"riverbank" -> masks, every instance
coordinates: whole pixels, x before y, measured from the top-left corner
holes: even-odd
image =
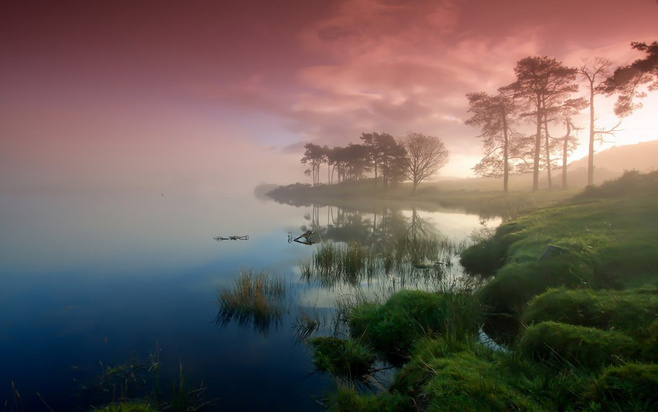
[[[641,174],[629,171],[622,177],[559,202],[549,202],[500,226],[492,237],[474,245],[462,253],[461,263],[471,275],[491,279],[472,294],[456,291],[399,293],[381,304],[363,303],[353,306],[346,316],[351,332],[345,343],[315,344],[316,361],[331,359],[342,363],[340,368],[329,365],[324,368],[351,372],[364,369],[363,360],[375,356],[399,364],[392,386],[377,394],[359,391],[353,376],[340,376],[339,390],[328,398],[330,410],[352,410],[654,410],[658,405],[658,349],[658,173]],[[483,319],[494,334],[504,325],[509,352],[494,352],[478,343],[478,324]],[[326,353],[328,345],[339,353]]]
[[[582,187],[549,190],[545,187],[537,191],[533,192],[525,181],[520,181],[513,185],[507,194],[500,190],[498,181],[485,179],[464,179],[424,184],[413,194],[411,184],[400,184],[390,187],[377,186],[372,179],[357,181],[349,181],[338,184],[313,186],[299,183],[277,187],[266,192],[266,196],[280,203],[296,206],[328,205],[351,209],[367,210],[378,207],[393,205],[404,207],[419,207],[429,211],[437,211],[443,209],[457,209],[484,217],[501,217],[506,220],[517,216],[531,209],[558,203],[572,197],[582,191]]]

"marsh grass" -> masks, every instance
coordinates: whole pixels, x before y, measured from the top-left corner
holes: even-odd
[[[601,405],[608,405],[608,410],[639,411],[649,411],[658,409],[658,372],[658,364],[639,364],[629,363],[618,367],[608,367],[591,383],[585,397]]]
[[[319,370],[331,373],[333,375],[351,380],[356,379],[363,379],[372,372],[373,367],[376,357],[373,352],[359,341],[354,339],[342,339],[334,337],[318,337],[310,340],[309,342],[314,349],[314,363]]]
[[[325,322],[321,319],[319,314],[316,309],[308,310],[302,307],[299,307],[298,313],[295,318],[295,322],[293,326],[296,342],[302,342],[308,339],[311,335],[319,330]]]
[[[341,243],[323,243],[316,248],[310,261],[300,262],[300,278],[307,283],[317,282],[324,288],[333,289],[345,285],[356,288],[378,284],[393,291],[405,289],[431,289],[437,287],[444,275],[451,272],[455,257],[466,246],[467,242],[457,242],[436,236],[415,239],[407,235],[384,243],[367,246],[357,242]]]
[[[251,270],[243,270],[240,276],[236,279],[233,287],[219,290],[217,301],[219,308],[216,322],[225,325],[235,320],[240,326],[251,326],[260,333],[267,335],[272,325],[276,328],[281,325],[284,315],[289,312],[289,306],[286,300],[288,286],[280,277],[270,275],[264,272],[256,273]]]
[[[549,321],[540,323],[529,327],[522,336],[518,347],[520,352],[531,359],[538,361],[553,360],[577,367],[596,369],[608,365],[619,365],[635,359],[639,356],[639,346],[637,342],[623,333],[615,331],[604,331],[594,328],[564,324]]]
[[[458,340],[475,335],[481,322],[481,309],[479,303],[471,293],[435,293],[407,290],[393,294],[384,304],[365,303],[354,307],[350,310],[348,318],[351,336],[361,339],[381,354],[392,364],[403,364],[412,351],[415,343],[419,338],[442,336],[452,340]]]
[[[593,327],[603,330],[609,330],[622,331],[632,337],[639,339],[647,338],[650,334],[651,325],[658,319],[658,289],[650,287],[620,291],[613,290],[567,289],[563,287],[550,290],[532,299],[527,310],[523,313],[522,322],[529,325],[547,321],[551,321],[580,326]]]

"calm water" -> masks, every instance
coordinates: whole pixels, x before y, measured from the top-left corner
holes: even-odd
[[[133,388],[136,393],[148,394],[154,387],[154,373],[146,371],[158,354],[161,387],[166,394],[181,366],[188,386],[205,386],[204,399],[225,410],[323,410],[316,400],[334,387],[332,378],[315,372],[309,348],[295,339],[294,315],[300,306],[323,314],[331,310],[340,288],[324,289],[316,284],[305,284],[299,280],[299,262],[309,260],[315,247],[287,241],[289,232],[295,235],[314,227],[321,241],[361,240],[365,242],[407,230],[436,230],[450,238],[461,239],[482,225],[477,216],[448,211],[434,212],[382,209],[361,213],[326,207],[295,207],[258,199],[252,195],[232,197],[203,193],[136,193],[1,194],[0,208],[0,402],[12,406],[16,402],[12,382],[21,398],[19,403],[23,410],[47,410],[44,401],[55,410],[89,409],[88,405],[119,398],[121,385],[104,368],[134,365],[134,381],[147,380]],[[242,269],[274,273],[293,283],[291,315],[264,331],[232,322],[226,325],[216,324],[218,288],[230,287]],[[249,235],[249,240],[217,242],[213,236]]]

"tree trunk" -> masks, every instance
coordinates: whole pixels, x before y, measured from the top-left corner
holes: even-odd
[[[588,156],[588,160],[587,185],[593,185],[594,159],[594,140],[595,136],[594,123],[594,93],[593,78],[590,82],[590,86],[589,123],[589,139]]]
[[[545,137],[546,161],[548,190],[552,190],[552,176],[550,150],[550,141],[548,129],[547,121],[545,118],[544,120]]]
[[[503,181],[504,185],[504,192],[508,194],[509,169],[509,144],[508,127],[506,113],[504,108],[502,114],[503,120],[504,148],[503,147],[504,166],[503,164],[504,172],[504,177]]]
[[[562,189],[565,190],[567,189],[567,178],[568,156],[568,143],[570,136],[571,127],[571,123],[568,118],[566,122],[567,130],[566,134],[564,138],[563,151],[563,163],[562,170],[563,168],[562,179]]]
[[[539,186],[539,162],[541,146],[541,130],[542,124],[541,105],[541,101],[540,96],[537,96],[536,109],[537,109],[536,118],[536,126],[535,147],[534,154],[533,177],[533,191],[537,191]]]

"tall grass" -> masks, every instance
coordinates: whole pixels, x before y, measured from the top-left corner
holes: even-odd
[[[454,257],[466,246],[466,242],[457,242],[435,236],[413,238],[407,235],[386,243],[367,246],[357,242],[344,243],[323,243],[316,248],[310,261],[300,263],[301,279],[307,283],[316,282],[326,288],[335,288],[341,285],[359,287],[363,284],[370,285],[374,283],[388,282],[392,289],[397,290],[408,288],[430,288],[436,286],[436,280],[452,269]]]
[[[277,327],[281,324],[283,316],[288,312],[286,301],[287,286],[281,278],[269,275],[264,272],[256,273],[251,270],[247,271],[243,270],[236,280],[233,288],[220,289],[217,300],[219,311],[215,322],[225,325],[235,320],[241,325],[251,325],[257,331],[267,335],[271,326]]]

